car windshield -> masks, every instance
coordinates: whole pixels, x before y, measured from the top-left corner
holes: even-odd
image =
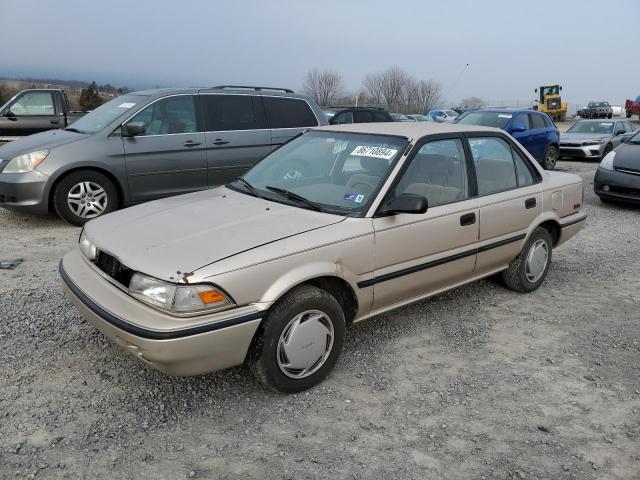
[[[505,127],[512,117],[511,113],[488,111],[475,111],[467,114],[457,120],[457,123],[463,124],[492,127],[504,129]]]
[[[640,131],[639,131],[630,138],[627,142],[628,143],[636,144],[640,144]]]
[[[123,95],[104,104],[74,122],[68,129],[74,130],[83,133],[95,133],[99,131],[119,117],[124,115],[134,107],[138,105],[140,102],[145,101],[147,97],[138,95]]]
[[[597,107],[608,107],[610,106],[608,102],[599,102],[594,105]]]
[[[308,131],[271,153],[244,175],[242,180],[234,182],[228,186],[245,193],[296,206],[347,216],[361,216],[366,212],[398,158],[407,146],[408,140],[403,137],[327,131]]]
[[[411,119],[406,116],[402,114],[396,113],[391,113],[391,117],[392,117],[394,121],[411,121]]]
[[[570,128],[567,131],[567,133],[574,133],[597,134],[609,134],[613,132],[614,122],[594,122],[582,121],[576,123]]]

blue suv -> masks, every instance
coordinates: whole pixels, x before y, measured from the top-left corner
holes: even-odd
[[[517,140],[546,170],[553,170],[559,155],[559,131],[549,116],[545,113],[527,109],[504,108],[504,109],[485,108],[467,112],[454,121],[456,123],[501,128]]]

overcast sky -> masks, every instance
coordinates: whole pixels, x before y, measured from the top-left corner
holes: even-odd
[[[616,104],[640,94],[640,64],[637,53],[640,42],[640,0],[534,0],[527,2],[512,0],[313,0],[217,0],[136,0],[74,0],[56,1],[34,0],[0,0],[0,76],[34,76],[95,81],[139,88],[154,86],[204,86],[224,83],[278,86],[300,89],[306,72],[313,67],[341,71],[348,89],[358,89],[365,74],[397,65],[418,78],[432,78],[441,83],[450,103],[473,94],[489,101],[534,99],[533,89],[542,84],[561,82],[565,99],[573,103],[604,99]]]

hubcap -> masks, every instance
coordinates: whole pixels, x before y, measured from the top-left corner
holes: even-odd
[[[547,155],[547,164],[550,166],[555,166],[556,161],[558,152],[556,148],[552,146],[552,147],[549,148]]]
[[[543,240],[539,238],[532,246],[527,256],[526,265],[526,277],[529,282],[534,283],[540,279],[546,268],[548,260],[548,244]]]
[[[107,206],[108,198],[104,189],[97,183],[89,181],[85,181],[74,185],[70,190],[67,197],[67,202],[68,206],[73,213],[82,218],[89,219],[94,218],[103,213]]]
[[[332,350],[334,339],[334,329],[330,318],[323,312],[316,310],[310,310],[297,315],[285,327],[279,339],[276,355],[279,368],[288,377],[298,379],[308,377],[317,371],[324,365]]]

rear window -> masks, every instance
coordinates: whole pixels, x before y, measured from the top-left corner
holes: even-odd
[[[212,131],[252,130],[253,129],[262,128],[255,112],[253,97],[249,95],[201,95],[201,99],[204,111],[205,125],[205,131]]]
[[[263,97],[264,104],[268,121],[271,128],[294,128],[318,126],[318,121],[315,115],[306,101],[298,99],[271,97]]]
[[[511,119],[512,115],[511,113],[488,111],[474,111],[457,120],[457,123],[463,124],[501,128],[503,129]]]

